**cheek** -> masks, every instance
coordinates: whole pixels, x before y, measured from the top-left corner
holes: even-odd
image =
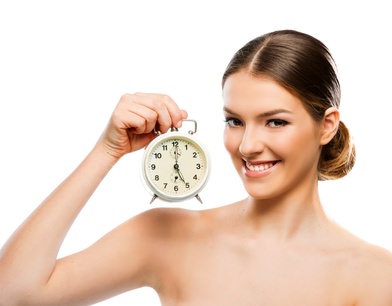
[[[319,147],[316,136],[312,133],[310,129],[305,133],[297,133],[286,143],[290,143],[290,145],[286,147],[290,148],[291,155],[298,159],[312,161],[316,158],[319,153]]]
[[[297,163],[300,160],[305,159],[314,158],[313,154],[315,145],[314,140],[314,136],[312,136],[310,131],[308,131],[301,129],[287,129],[282,133],[274,134],[265,139],[264,143],[267,150],[271,151],[276,159],[291,160],[295,160]]]

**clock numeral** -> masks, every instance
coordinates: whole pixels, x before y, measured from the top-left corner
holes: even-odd
[[[172,143],[173,147],[177,147],[179,143],[177,142],[179,141],[173,141]]]
[[[198,176],[195,174],[193,177],[194,180],[198,180]]]
[[[154,179],[156,180],[154,181],[159,181],[159,175],[155,175]]]
[[[197,158],[197,154],[199,154],[197,152],[193,152],[193,158]]]
[[[163,151],[167,151],[168,149],[167,145],[162,145],[162,147]]]
[[[174,191],[176,191],[176,193],[179,189],[179,188],[176,184],[174,187]]]
[[[190,184],[187,182],[185,185],[185,186],[188,190],[190,188]]]
[[[150,167],[153,171],[154,170],[156,169],[156,165],[155,164],[151,164]]]
[[[155,160],[156,159],[161,159],[162,158],[162,154],[160,153],[154,153]]]
[[[201,167],[200,163],[197,163],[196,165],[196,169],[199,169],[197,170],[201,169]]]
[[[166,183],[162,184],[164,185],[164,189],[166,189],[168,184],[169,183]]]

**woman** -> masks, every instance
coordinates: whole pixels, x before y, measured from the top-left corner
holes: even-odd
[[[341,178],[354,166],[355,152],[346,127],[339,119],[340,88],[332,58],[327,48],[317,39],[300,32],[287,30],[268,33],[249,42],[235,54],[222,78],[225,122],[224,144],[249,195],[245,199],[222,207],[200,211],[161,208],[147,211],[120,225],[87,249],[57,260],[58,251],[69,228],[99,183],[122,156],[145,147],[155,136],[154,127],[158,125],[163,133],[173,126],[179,127],[188,114],[166,95],[139,93],[122,96],[104,132],[92,150],[79,166],[26,220],[4,246],[0,259],[0,305],[88,305],[137,287],[150,286],[157,291],[163,305],[302,305],[323,305],[392,306],[392,256],[388,251],[366,243],[350,234],[329,220],[323,211],[318,191],[318,180]]]

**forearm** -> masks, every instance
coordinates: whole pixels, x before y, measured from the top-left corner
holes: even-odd
[[[0,292],[6,287],[16,286],[21,287],[27,286],[32,287],[44,285],[49,279],[55,265],[58,252],[66,234],[77,216],[99,184],[116,161],[112,156],[106,154],[103,147],[97,146],[92,151],[66,180],[53,191],[19,228],[9,240],[0,252],[0,287]]]

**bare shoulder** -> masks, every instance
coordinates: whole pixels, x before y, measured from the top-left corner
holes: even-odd
[[[206,222],[202,221],[205,219],[203,211],[194,210],[182,208],[168,208],[153,208],[142,213],[128,220],[128,231],[131,233],[137,233],[140,239],[145,240],[145,247],[149,248],[151,252],[162,254],[167,253],[167,254],[176,249],[186,241],[195,237]],[[153,259],[158,263],[161,261]]]
[[[227,210],[227,206],[203,210],[194,210],[182,208],[155,208],[148,210],[128,221],[140,229],[143,233],[141,234],[157,238],[160,240],[172,240],[183,239],[190,235],[196,235],[212,224]]]
[[[356,294],[358,297],[358,306],[370,306],[374,305],[383,306],[388,306],[392,305],[392,252],[378,246],[361,241],[357,241],[357,249],[353,258],[354,264],[351,266],[355,269],[352,272],[355,277],[354,281]]]
[[[200,210],[194,210],[182,208],[154,208],[146,211],[136,216],[129,220],[129,232],[137,233],[138,237],[144,240],[151,252],[155,252],[161,254],[167,254],[169,258],[173,253],[179,254],[188,251],[187,245],[191,243],[194,248],[204,244],[208,240],[218,236],[227,221],[227,215],[231,213],[233,205],[228,205],[219,207]],[[168,265],[170,263],[166,262],[162,264]],[[159,263],[159,259],[153,261]]]
[[[147,235],[158,235],[161,239],[163,235],[172,234],[172,231],[179,227],[183,228],[187,226],[190,226],[200,218],[200,211],[191,210],[180,208],[154,208],[149,210],[148,210],[135,217],[130,221],[136,223],[143,228]]]

